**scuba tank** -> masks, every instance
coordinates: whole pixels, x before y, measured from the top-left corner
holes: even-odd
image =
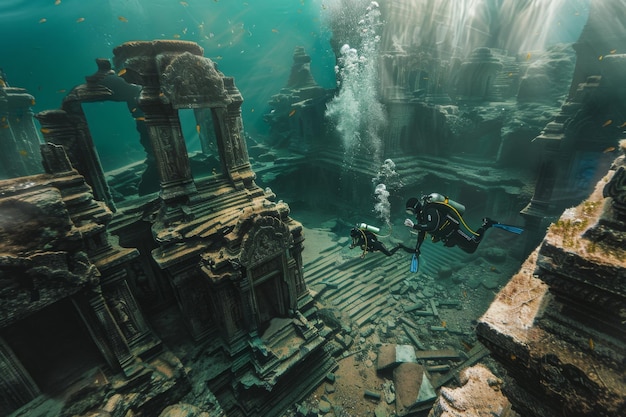
[[[356,227],[361,230],[369,231],[374,233],[378,233],[380,232],[380,228],[370,225],[363,223],[357,223]]]
[[[465,209],[464,205],[459,203],[452,200],[447,197],[437,193],[432,193],[423,197],[425,202],[433,202],[446,204],[452,207],[457,210],[460,215],[464,214]]]

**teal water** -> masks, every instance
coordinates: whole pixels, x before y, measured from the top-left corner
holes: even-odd
[[[121,43],[134,40],[177,39],[198,42],[204,49],[204,54],[216,62],[223,73],[233,77],[244,98],[242,109],[245,129],[250,133],[263,132],[266,127],[262,120],[268,102],[286,83],[291,69],[293,49],[302,45],[313,59],[312,72],[319,84],[328,88],[335,85],[334,71],[335,59],[328,42],[330,34],[324,24],[324,7],[321,0],[186,0],[51,0],[3,0],[0,4],[0,68],[4,69],[10,85],[25,88],[36,97],[35,112],[59,107],[64,95],[73,87],[84,82],[84,77],[96,71],[95,58],[112,58],[112,49]],[[94,120],[94,124],[106,126],[106,119]],[[114,148],[110,142],[96,145]],[[111,138],[117,133],[110,131]]]
[[[292,63],[293,49],[301,45],[312,58],[311,72],[322,88],[336,87],[335,58],[330,45],[331,27],[336,30],[337,45],[349,43],[361,67],[344,78],[339,100],[331,105],[328,121],[337,128],[348,149],[353,142],[362,140],[374,155],[380,147],[380,139],[370,134],[386,124],[381,109],[376,109],[378,81],[377,53],[418,44],[447,45],[461,55],[470,53],[474,47],[486,45],[529,56],[551,44],[576,41],[587,17],[589,0],[410,0],[382,1],[387,7],[373,36],[383,35],[381,43],[374,37],[362,46],[364,29],[370,29],[366,12],[371,0],[6,0],[0,1],[0,62],[10,85],[25,88],[36,97],[35,112],[58,108],[66,93],[96,71],[95,58],[111,58],[113,47],[132,40],[177,39],[197,42],[225,75],[233,77],[244,98],[242,110],[245,131],[252,136],[262,136],[269,130],[262,116],[269,111],[268,102],[287,82]],[[143,159],[145,153],[137,141],[133,123],[122,104],[100,103],[84,107],[105,171]],[[190,115],[181,114],[185,137],[195,137],[195,122],[184,123]],[[190,152],[197,145],[189,141]]]

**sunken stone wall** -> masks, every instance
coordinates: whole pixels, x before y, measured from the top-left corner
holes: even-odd
[[[577,206],[567,209],[559,219],[551,225],[543,242],[530,256],[520,270],[500,292],[479,323],[476,333],[508,371],[503,390],[514,405],[515,410],[524,416],[617,416],[626,414],[626,348],[626,213],[624,209],[626,168],[623,155],[616,161],[588,199]],[[626,141],[621,140],[621,152],[626,152]]]

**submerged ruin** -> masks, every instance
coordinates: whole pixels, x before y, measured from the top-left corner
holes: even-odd
[[[223,74],[197,43],[169,40],[127,42],[114,49],[112,59],[96,59],[97,70],[68,93],[59,108],[32,115],[33,96],[3,80],[0,90],[0,214],[0,387],[0,416],[259,416],[372,415],[425,416],[474,415],[483,411],[502,416],[618,416],[626,412],[624,361],[626,306],[624,286],[625,146],[621,129],[615,129],[624,114],[624,55],[611,54],[601,61],[589,58],[608,45],[624,41],[626,33],[598,30],[608,9],[595,8],[574,50],[552,48],[534,65],[499,48],[477,47],[463,60],[425,43],[417,47],[397,48],[389,31],[381,39],[381,100],[389,116],[382,128],[381,162],[366,152],[347,154],[338,133],[324,129],[325,109],[337,92],[319,87],[310,72],[311,59],[302,48],[295,48],[291,77],[269,103],[270,140],[254,142],[245,135],[241,111],[242,97],[233,78]],[[467,205],[471,224],[486,213],[507,222],[524,222],[525,234],[516,239],[493,230],[474,256],[424,244],[420,274],[409,273],[407,256],[351,251],[348,232],[355,222],[382,222],[372,212],[372,179],[385,180],[393,208],[425,190],[445,193]],[[84,105],[111,101],[125,104],[136,131],[130,133],[145,151],[145,159],[108,173],[103,168]],[[192,111],[201,150],[190,154],[181,126],[181,111]],[[339,213],[304,230],[304,212],[322,208]],[[573,82],[557,81],[555,69],[571,71]],[[385,240],[390,245],[404,238],[396,233]],[[387,14],[402,13],[390,6]]]

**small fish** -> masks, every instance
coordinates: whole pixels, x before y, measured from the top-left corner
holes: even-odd
[[[610,153],[615,151],[616,149],[616,147],[610,147],[606,148],[603,152],[604,153]]]
[[[81,17],[77,19],[76,22],[76,23],[80,23],[85,21],[85,18],[83,17]]]
[[[65,93],[66,91],[66,89],[60,89],[55,92],[59,93]]]
[[[442,327],[447,327],[447,325],[446,321],[442,321],[441,324]]]
[[[612,49],[610,52],[610,54],[615,54],[617,50],[616,49]]]
[[[612,124],[612,120],[610,119],[606,121],[605,121],[602,126],[603,127],[610,126],[608,125]]]
[[[118,16],[118,19],[119,21],[127,23],[128,21],[128,19],[126,17],[122,16]]]
[[[198,123],[196,126],[196,130],[199,135],[201,131],[201,127]]]
[[[127,69],[126,68],[122,68],[117,74],[119,76],[120,76],[124,75],[127,71]]]
[[[134,108],[132,108],[131,111],[133,113],[135,113],[137,109],[136,107]]]
[[[31,106],[34,106],[36,103],[35,99],[31,99],[31,104],[30,102]]]
[[[188,3],[184,1],[180,1],[180,3],[183,7],[187,7],[188,5]]]
[[[510,359],[513,361],[517,360],[516,359],[516,355],[515,355],[511,353],[510,355]]]
[[[180,34],[175,34],[174,33],[173,38],[178,39],[182,38],[181,37]]]
[[[9,127],[9,125],[7,124],[0,126],[4,129],[10,128]]]
[[[22,149],[21,151],[20,149],[18,153],[22,156],[27,156],[28,154],[28,152],[27,151]]]
[[[51,129],[45,128],[41,128],[40,131],[41,133],[46,134],[50,133],[51,131]]]
[[[61,4],[61,0],[55,0],[54,5],[56,6]]]
[[[253,108],[252,107],[251,112],[254,112],[256,110]]]
[[[589,346],[590,350],[592,350],[593,351],[595,347],[595,344],[592,338],[589,338]]]
[[[526,60],[530,60],[531,58],[531,54],[529,51],[526,56]]]
[[[39,21],[40,24],[48,22],[47,21],[47,19],[45,18],[41,18]]]
[[[221,60],[224,58],[221,56],[217,56],[216,55],[215,60]]]
[[[273,33],[279,33],[279,30],[274,28],[272,30]]]
[[[512,77],[513,75],[512,71],[511,73],[510,71],[508,74],[508,77]]]
[[[464,341],[461,341],[461,343],[466,350],[467,351],[471,351],[473,347],[468,343]]]
[[[619,126],[619,128],[623,128],[626,127],[626,122],[625,122]]]
[[[466,298],[467,298],[467,291],[464,290],[463,293],[463,297]]]
[[[294,109],[292,110],[291,110],[288,116],[291,117],[296,113],[296,110]]]
[[[598,58],[599,61],[603,60],[603,56],[601,54]]]
[[[145,117],[136,117],[135,120],[138,121],[145,121]]]

